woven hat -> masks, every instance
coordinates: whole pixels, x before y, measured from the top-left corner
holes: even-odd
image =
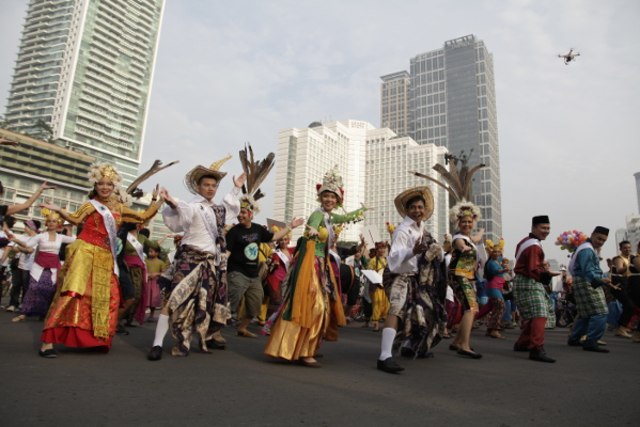
[[[228,156],[213,163],[208,167],[200,165],[197,166],[187,173],[185,177],[185,184],[190,192],[194,194],[198,194],[198,182],[204,177],[210,177],[215,179],[218,183],[226,176],[226,172],[221,172],[219,169],[225,162],[232,158],[230,154]]]
[[[426,186],[420,186],[408,189],[397,195],[394,201],[395,206],[399,214],[404,218],[406,215],[406,206],[407,202],[415,197],[420,196],[425,200],[425,216],[423,220],[425,221],[432,216],[434,209],[434,200],[430,189]]]

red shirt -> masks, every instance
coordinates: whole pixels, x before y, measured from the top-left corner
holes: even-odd
[[[527,249],[526,248],[517,260],[514,269],[514,273],[533,278],[536,282],[540,282],[542,277],[546,274],[544,267],[544,262],[545,256],[542,247],[538,244],[529,246]],[[531,234],[519,242],[516,248],[516,255],[520,247],[524,242],[532,238],[538,240],[533,234]]]

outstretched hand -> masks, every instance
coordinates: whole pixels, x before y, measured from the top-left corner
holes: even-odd
[[[235,187],[240,188],[243,186],[246,181],[246,175],[244,172],[236,178],[235,175],[233,179]]]
[[[318,234],[318,230],[315,228],[306,224],[305,225],[305,226],[307,230],[307,235],[311,237],[319,235]]]

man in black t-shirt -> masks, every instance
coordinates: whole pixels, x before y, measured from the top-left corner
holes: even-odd
[[[245,300],[245,316],[239,320],[238,329],[238,335],[245,337],[257,337],[254,333],[250,332],[247,328],[252,319],[258,316],[264,295],[262,284],[259,274],[259,244],[281,239],[291,230],[304,222],[302,218],[294,218],[290,225],[274,234],[263,226],[252,223],[253,213],[257,205],[250,197],[244,196],[241,200],[241,209],[237,218],[239,223],[230,229],[226,235],[227,249],[230,253],[227,264],[227,278],[230,304],[232,313],[237,313],[240,302],[243,296]]]

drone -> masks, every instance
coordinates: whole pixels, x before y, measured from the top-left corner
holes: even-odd
[[[575,60],[577,56],[581,56],[579,52],[574,52],[574,48],[571,48],[568,53],[564,54],[559,54],[558,57],[564,59],[564,64],[567,65],[571,62]]]

